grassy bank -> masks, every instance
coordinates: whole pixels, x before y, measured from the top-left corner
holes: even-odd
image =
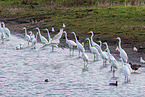
[[[46,3],[46,4],[31,5],[27,5],[16,2],[14,3],[1,3],[0,6],[0,15],[1,21],[4,21],[9,28],[13,31],[23,33],[22,27],[26,26],[29,30],[35,30],[33,29],[37,26],[41,28],[47,28],[51,29],[52,25],[57,31],[61,26],[62,28],[62,23],[65,23],[67,27],[64,29],[67,31],[74,31],[78,34],[77,35],[81,36],[82,40],[87,37],[90,37],[90,34],[87,34],[87,32],[92,30],[94,33],[95,40],[101,39],[102,40],[111,42],[112,40],[113,42],[112,37],[120,36],[127,44],[131,44],[139,46],[141,45],[145,45],[145,6],[126,6],[128,7],[120,6],[114,6],[96,7],[92,6],[78,7],[65,7],[58,5],[55,4],[50,6]],[[38,20],[36,21],[38,22],[33,24],[29,21],[33,19]],[[40,22],[41,20],[43,21],[44,19],[44,22]],[[136,44],[139,43],[141,44]]]

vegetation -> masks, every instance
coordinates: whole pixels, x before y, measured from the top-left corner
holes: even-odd
[[[49,31],[53,26],[57,31],[61,26],[62,28],[62,23],[65,23],[67,27],[64,29],[69,32],[74,30],[77,34],[82,36],[82,40],[87,37],[85,35],[91,36],[87,32],[92,30],[95,34],[95,40],[101,39],[102,40],[111,42],[112,37],[116,37],[119,36],[125,40],[127,40],[126,43],[130,43],[134,42],[134,44],[135,45],[139,45],[135,43],[140,42],[140,46],[145,44],[145,37],[144,39],[145,33],[145,6],[142,5],[138,6],[124,6],[125,2],[125,0],[109,0],[105,2],[107,3],[103,3],[103,0],[51,0],[47,1],[48,0],[21,0],[23,1],[15,0],[8,0],[10,3],[6,2],[7,0],[2,0],[4,1],[0,1],[0,15],[1,21],[7,22],[6,23],[6,25],[10,27],[11,27],[12,31],[23,32],[22,28],[25,26],[31,30],[35,30],[33,29],[37,26],[41,28],[41,29],[45,28],[49,28]],[[111,2],[113,3],[110,5],[119,4],[123,6],[98,6],[99,4],[111,4],[108,2]],[[74,5],[68,7],[69,2],[73,2]],[[77,2],[78,1],[83,1],[82,5],[75,2]],[[127,0],[127,4],[129,4],[129,0]],[[32,20],[34,20],[34,23],[32,23]],[[116,1],[120,3],[115,3]],[[98,3],[96,5],[96,2],[100,2]],[[134,1],[138,1],[136,0],[131,0]],[[91,1],[91,3],[88,2]]]

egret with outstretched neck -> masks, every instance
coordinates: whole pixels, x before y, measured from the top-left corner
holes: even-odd
[[[78,45],[72,40],[68,40],[66,31],[64,31],[66,40],[66,42],[68,45],[70,49],[70,56],[71,54],[71,49],[73,49],[73,55],[74,53],[74,47]]]
[[[110,51],[107,43],[106,42],[102,43],[106,45],[106,47],[109,58],[111,66],[111,69],[113,66],[113,77],[115,77],[115,69],[118,70],[119,69],[119,65],[117,61],[114,57],[111,57]]]
[[[86,39],[89,41],[89,47],[91,51],[94,55],[94,62],[95,60],[95,56],[97,56],[97,60],[98,60],[98,56],[100,56],[100,54],[96,48],[91,46],[91,43],[89,38]]]
[[[126,81],[127,79],[127,82],[130,81],[130,77],[131,73],[127,65],[125,64],[124,63],[123,59],[121,57],[121,59],[122,65],[121,63],[122,67],[122,70],[124,74],[125,78]]]
[[[4,22],[2,22],[3,26],[3,30],[6,35],[6,36],[10,38],[12,36],[10,35],[10,31],[7,27],[6,29]]]
[[[30,37],[27,33],[27,30],[25,26],[23,29],[25,30],[25,38],[27,42],[28,40],[28,45],[29,47]]]
[[[119,45],[118,49],[119,47],[120,56],[126,64],[128,62],[128,58],[127,54],[124,50],[124,49],[121,48],[121,41],[120,37],[115,38],[113,39],[118,39],[119,41]]]
[[[44,45],[48,43],[47,39],[43,36],[41,35],[40,30],[37,26],[36,29],[37,29],[39,34],[40,40]]]
[[[80,56],[80,52],[85,52],[85,50],[83,46],[78,40],[76,36],[75,32],[71,32],[74,34],[77,46],[77,48],[79,52],[79,58]]]

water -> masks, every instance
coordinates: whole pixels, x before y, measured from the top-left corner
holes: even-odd
[[[83,62],[82,58],[78,58],[78,52],[76,49],[73,56],[69,56],[69,49],[55,48],[55,52],[51,52],[51,47],[47,47],[44,49],[40,49],[42,44],[37,43],[37,49],[26,48],[27,46],[27,42],[19,37],[12,35],[11,41],[7,41],[3,44],[0,43],[0,97],[7,96],[27,96],[32,97],[41,96],[39,97],[45,96],[50,97],[61,96],[59,97],[70,96],[77,97],[82,96],[89,97],[103,96],[107,97],[112,96],[120,96],[118,97],[125,96],[123,97],[129,96],[133,97],[134,96],[145,97],[145,71],[143,67],[138,70],[139,74],[131,74],[131,82],[127,83],[125,82],[123,73],[121,71],[121,67],[116,73],[116,77],[118,77],[118,86],[109,86],[109,82],[116,82],[112,78],[112,72],[110,72],[110,66],[108,63],[107,67],[103,67],[103,62],[99,56],[100,61],[93,61],[93,55],[88,52],[87,54],[89,57],[89,67],[88,71],[82,71],[83,67]],[[15,46],[22,42],[24,43],[24,49],[20,50],[16,50]],[[49,82],[44,82],[45,78],[49,80]]]

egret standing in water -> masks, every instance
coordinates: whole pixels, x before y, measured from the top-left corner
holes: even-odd
[[[11,31],[7,28],[5,26],[4,22],[2,22],[3,26],[3,30],[7,37],[10,38],[11,37],[10,32]]]
[[[71,49],[73,49],[73,54],[74,52],[74,47],[78,45],[72,40],[68,40],[66,31],[64,31],[66,40],[66,42],[68,45],[70,49],[70,56],[71,54]]]
[[[91,32],[87,32],[92,34],[91,37],[91,43],[93,47],[95,47],[99,52],[100,46],[98,44],[93,41],[93,37],[94,35],[92,31],[89,31]]]
[[[31,40],[30,41],[30,37],[27,33],[27,31],[26,27],[22,28],[25,30],[25,38],[27,42],[28,40],[28,46],[29,48],[29,43]]]
[[[32,46],[35,50],[36,48],[37,40],[38,32],[36,34],[36,38],[35,36],[32,40]]]
[[[121,57],[122,65],[122,70],[124,74],[125,78],[126,81],[127,79],[127,82],[130,81],[130,77],[131,73],[127,65],[125,64],[124,63],[123,59]]]
[[[40,40],[44,45],[48,43],[47,39],[43,36],[41,35],[40,30],[37,26],[36,30],[37,29],[39,34]]]
[[[81,53],[85,52],[85,50],[83,46],[77,39],[75,32],[71,32],[74,34],[77,46],[77,48],[79,52],[79,58],[80,56],[80,52],[83,52]]]
[[[113,77],[115,77],[115,69],[118,70],[119,68],[119,66],[117,60],[113,57],[111,57],[110,51],[107,43],[106,42],[102,43],[106,45],[107,52],[110,60],[111,68],[113,68]]]
[[[49,42],[42,47],[43,49],[43,47],[51,45],[52,47],[52,53],[54,51],[54,47],[58,47],[58,45],[60,42],[60,38],[61,38],[63,33],[63,29],[60,29],[60,32],[57,34],[51,39],[50,40]],[[49,37],[49,32],[48,35]]]
[[[84,51],[82,52],[82,56],[84,63],[84,69],[87,70],[88,68],[88,63],[89,59],[86,53]]]
[[[119,41],[119,45],[118,49],[119,47],[120,56],[126,64],[128,62],[128,58],[127,54],[121,47],[121,41],[120,37],[115,38],[113,39],[118,39]]]
[[[98,59],[98,57],[100,54],[96,48],[91,46],[91,43],[89,38],[86,39],[89,41],[89,47],[91,51],[94,55],[94,62],[95,60],[95,56],[97,56],[97,61]]]

